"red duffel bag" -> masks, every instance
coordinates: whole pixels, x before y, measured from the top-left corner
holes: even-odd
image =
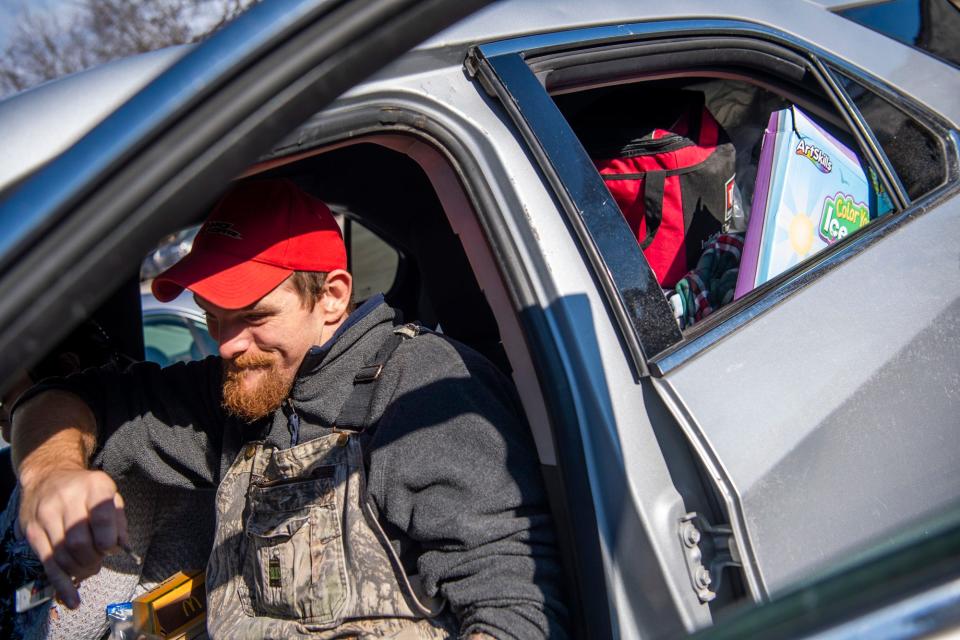
[[[702,100],[688,105],[669,129],[654,128],[640,136],[624,140],[611,149],[587,149],[640,245],[661,286],[671,288],[697,263],[703,242],[720,227],[733,208],[735,149],[723,129],[703,104]]]

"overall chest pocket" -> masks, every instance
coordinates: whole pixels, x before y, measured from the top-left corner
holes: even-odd
[[[333,477],[332,472],[326,476],[251,485],[248,495],[244,533],[246,549],[243,565],[244,578],[240,583],[241,599],[254,615],[293,619],[316,624],[325,624],[337,620],[347,599],[347,578],[339,515],[334,492]]]

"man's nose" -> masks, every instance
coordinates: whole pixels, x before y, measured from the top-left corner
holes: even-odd
[[[251,341],[248,332],[244,329],[230,330],[229,328],[225,331],[221,328],[219,347],[219,353],[222,358],[226,360],[230,360],[242,354],[249,349]]]

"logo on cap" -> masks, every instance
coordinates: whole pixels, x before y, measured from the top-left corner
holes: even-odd
[[[208,221],[206,228],[207,232],[221,235],[235,239],[242,239],[242,235],[237,231],[232,223],[219,221]]]

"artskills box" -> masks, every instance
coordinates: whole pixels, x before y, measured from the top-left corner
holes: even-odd
[[[771,113],[763,139],[752,206],[734,298],[741,297],[756,287],[864,226],[877,214],[876,193],[859,158],[845,145],[826,132],[796,106]]]

